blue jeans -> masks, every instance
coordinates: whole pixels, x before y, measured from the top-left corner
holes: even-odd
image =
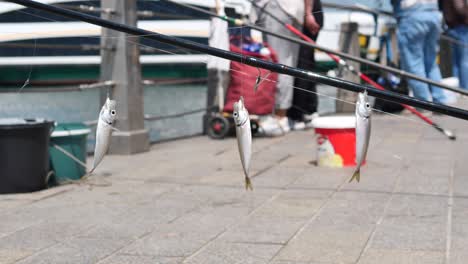
[[[435,11],[423,10],[416,10],[413,12],[408,12],[400,18],[397,35],[401,58],[401,66],[403,70],[419,76],[431,79],[438,82],[442,79],[439,67],[436,62],[436,58],[438,46],[438,41],[440,36],[441,30],[440,24],[441,20],[441,14]],[[425,83],[410,79],[408,83],[416,98],[439,103],[445,103],[446,99],[442,89]]]
[[[457,40],[462,43],[455,43],[452,45],[453,55],[454,71],[454,75],[458,77],[460,81],[460,87],[468,90],[468,26],[462,25],[449,30],[448,33],[449,35]]]

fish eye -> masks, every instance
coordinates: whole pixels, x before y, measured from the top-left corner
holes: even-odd
[[[370,108],[370,104],[368,103],[366,103],[366,107],[369,108]]]
[[[239,115],[237,114],[239,113],[235,112],[233,113],[234,117],[237,117]]]
[[[111,112],[111,115],[115,115],[116,113],[115,109],[114,111],[113,109]]]

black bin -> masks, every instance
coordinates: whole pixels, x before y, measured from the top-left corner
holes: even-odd
[[[46,187],[47,176],[49,172],[49,142],[54,122],[42,119],[18,119],[0,119],[0,194],[11,193],[18,193],[38,191]]]

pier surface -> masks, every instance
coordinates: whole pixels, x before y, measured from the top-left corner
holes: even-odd
[[[313,131],[293,132],[282,138],[255,138],[252,166],[254,192],[245,191],[236,142],[234,138],[218,141],[203,136],[153,145],[150,152],[129,156],[108,156],[89,180],[30,194],[0,195],[0,263],[111,263],[115,264],[140,263],[193,263],[208,264],[235,263],[270,264],[393,263],[467,263],[468,256],[468,122],[447,117],[433,116],[442,126],[456,130],[458,141],[450,141],[432,128],[420,122],[386,115],[375,115],[367,165],[362,170],[361,183],[348,183],[353,168],[339,169],[320,168],[314,165],[316,147]]]

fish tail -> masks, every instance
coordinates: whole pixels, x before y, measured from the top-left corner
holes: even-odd
[[[245,186],[246,190],[250,190],[252,191],[253,189],[250,178],[247,176],[245,178]]]
[[[357,180],[355,181],[360,182],[360,169],[359,169],[355,171],[353,175],[349,181],[349,183],[353,181],[353,180]]]

